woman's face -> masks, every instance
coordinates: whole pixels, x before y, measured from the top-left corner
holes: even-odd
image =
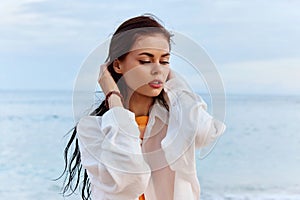
[[[159,95],[163,88],[165,82],[166,82],[169,72],[169,64],[170,52],[168,40],[161,34],[151,34],[153,35],[139,36],[132,47],[130,52],[127,55],[124,60],[120,61],[118,60],[114,68],[117,73],[121,73],[129,89],[139,94],[150,97],[154,97]]]

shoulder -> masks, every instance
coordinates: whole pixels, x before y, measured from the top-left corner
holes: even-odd
[[[101,117],[99,116],[83,116],[79,121],[76,126],[77,133],[77,137],[80,139],[84,137],[92,138],[96,138],[100,130],[101,124]]]

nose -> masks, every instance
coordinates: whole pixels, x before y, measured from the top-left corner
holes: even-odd
[[[162,67],[161,67],[159,62],[156,62],[152,64],[151,73],[152,75],[156,75],[161,73],[162,69]]]

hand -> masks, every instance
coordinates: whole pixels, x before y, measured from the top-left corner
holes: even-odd
[[[167,79],[168,80],[175,78],[175,72],[170,69],[169,72]]]
[[[98,79],[98,82],[102,90],[105,95],[109,92],[112,91],[116,91],[120,92],[118,87],[116,83],[110,73],[107,69],[108,61],[100,66],[100,71]]]

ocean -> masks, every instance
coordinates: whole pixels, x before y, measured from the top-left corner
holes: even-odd
[[[203,159],[197,158],[197,168],[201,189],[201,200],[238,200],[261,199],[271,200],[292,199],[300,199],[300,96],[252,95],[227,95],[226,101],[226,115],[225,122],[227,126],[226,132],[221,136],[212,152]],[[63,158],[63,150],[68,138],[65,134],[73,127],[74,123],[72,104],[72,91],[0,91],[0,199],[28,200],[43,199],[64,199],[60,193],[62,181],[53,181],[61,174],[64,165]],[[78,194],[65,199],[80,199]]]

